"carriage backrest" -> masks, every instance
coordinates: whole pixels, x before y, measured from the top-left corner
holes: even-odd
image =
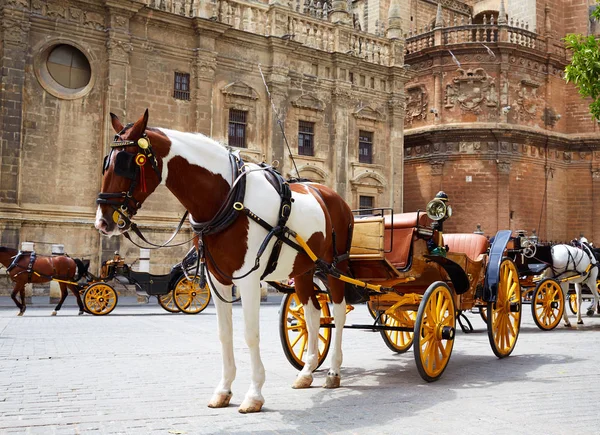
[[[484,254],[488,251],[489,245],[488,239],[482,235],[469,233],[461,234],[460,233],[452,234],[444,233],[443,236],[444,244],[448,246],[448,252],[462,253],[466,254],[468,258],[474,261],[478,261],[482,259]]]
[[[385,216],[385,230],[384,245],[386,250],[391,252],[385,254],[386,259],[395,267],[399,269],[403,269],[407,267],[410,260],[410,253],[413,240],[417,226],[430,228],[432,222],[425,212],[415,212],[411,213],[404,213]]]

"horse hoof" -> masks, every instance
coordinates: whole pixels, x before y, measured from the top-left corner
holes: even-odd
[[[22,311],[21,311],[16,315],[19,316],[23,316],[24,312]]]
[[[329,389],[338,388],[340,387],[340,383],[341,377],[339,376],[330,376],[328,375],[325,382],[323,386],[323,388]]]
[[[569,322],[568,324],[566,323],[563,325],[568,328],[571,328],[572,326]]]
[[[51,316],[56,316],[57,314],[56,310],[55,312],[54,310],[51,314]]]
[[[303,389],[308,388],[311,386],[313,379],[312,375],[300,375],[302,376],[298,376],[292,386],[293,389]]]
[[[577,323],[578,325],[582,325],[585,323],[582,321],[578,321]]]
[[[80,314],[80,316],[84,314],[84,311],[82,310],[80,310],[78,314],[79,316]]]
[[[212,398],[208,405],[208,407],[213,408],[223,408],[229,406],[230,400],[232,396],[232,394],[231,393],[227,394],[221,393],[219,394],[215,394]]]
[[[238,409],[238,412],[243,414],[260,412],[262,408],[263,404],[264,403],[260,401],[255,399],[245,399]]]

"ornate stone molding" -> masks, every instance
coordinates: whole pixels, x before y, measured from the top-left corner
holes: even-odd
[[[106,46],[108,50],[109,59],[124,62],[128,62],[129,58],[129,53],[133,51],[133,45],[129,42],[112,38],[106,41]]]
[[[600,168],[592,168],[591,171],[592,176],[593,180],[598,181],[600,181]]]
[[[85,26],[93,28],[97,30],[104,30],[105,19],[103,15],[99,13],[86,11],[84,17],[83,23]]]
[[[517,96],[516,100],[517,104],[517,118],[524,119],[530,120],[535,118],[538,112],[538,109],[544,105],[544,99],[536,93],[541,84],[531,80],[523,79],[521,82],[521,88],[516,92]]]
[[[253,100],[257,100],[258,96],[257,92],[250,86],[242,82],[233,82],[221,88],[221,92],[225,95],[229,97],[235,97],[248,99]]]
[[[458,104],[462,111],[479,113],[483,104],[489,107],[495,107],[498,105],[497,94],[495,87],[495,79],[488,75],[486,71],[482,68],[471,69],[465,70],[459,67],[458,72],[459,75],[453,78],[451,84],[446,85],[445,108],[452,108]]]
[[[304,94],[295,100],[290,103],[296,108],[307,109],[317,111],[323,111],[325,106],[324,102],[319,99],[311,94]]]
[[[379,122],[384,121],[385,117],[381,112],[368,106],[364,106],[354,112],[353,115],[355,118]]]
[[[406,89],[405,119],[405,124],[411,125],[414,120],[425,120],[427,117],[428,100],[429,96],[424,85],[413,85]]]
[[[3,37],[5,43],[17,46],[26,46],[28,43],[28,36],[31,25],[29,21],[17,20],[9,18],[5,18],[4,21],[0,21],[1,29],[0,33]]]
[[[380,174],[376,172],[366,171],[367,172],[362,172],[349,181],[352,186],[352,190],[356,191],[360,187],[367,187],[376,188],[378,193],[383,193],[387,184],[386,179]]]

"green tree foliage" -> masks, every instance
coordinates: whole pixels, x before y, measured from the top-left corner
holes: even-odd
[[[567,82],[573,82],[576,86],[580,94],[584,97],[590,97],[594,100],[590,105],[590,111],[592,115],[596,120],[600,120],[600,41],[593,35],[585,37],[579,34],[570,34],[565,37],[566,47],[572,51],[573,55],[571,62],[565,69],[565,78]],[[596,7],[596,9],[592,12],[592,16],[595,20],[600,21],[600,7]]]

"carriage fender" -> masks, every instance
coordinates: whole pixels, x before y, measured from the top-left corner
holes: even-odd
[[[174,267],[171,271],[170,273],[170,277],[168,285],[168,290],[173,290],[175,287],[178,281],[184,274],[183,269]]]
[[[445,257],[436,255],[424,255],[425,258],[438,264],[446,271],[453,285],[455,293],[459,295],[465,293],[470,287],[469,280],[467,274],[459,264]]]
[[[497,298],[498,286],[500,279],[500,267],[502,262],[505,257],[505,251],[512,233],[510,230],[501,230],[496,233],[489,253],[488,262],[482,297],[485,302],[495,302]]]

